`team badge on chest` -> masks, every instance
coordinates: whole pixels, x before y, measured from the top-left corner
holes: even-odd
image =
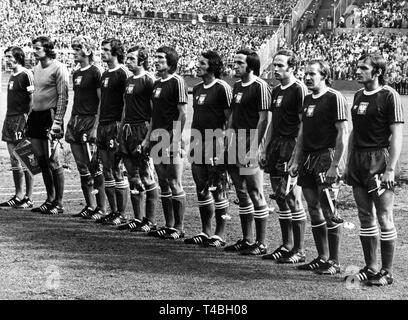
[[[276,108],[277,108],[281,107],[281,103],[282,103],[283,96],[278,96],[275,102],[275,104]]]
[[[306,112],[306,117],[313,117],[315,108],[315,105],[311,105],[307,107]]]
[[[108,86],[109,82],[109,78],[105,78],[103,82],[103,85],[106,89]]]
[[[126,93],[128,94],[132,94],[133,93],[134,85],[135,84],[129,84],[126,89]]]
[[[154,91],[154,98],[159,98],[161,93],[162,88],[161,90],[161,88],[156,88]]]
[[[14,82],[15,81],[10,81],[9,84],[9,90],[13,90]]]
[[[235,103],[241,103],[243,93],[242,95],[242,92],[239,93],[238,92],[235,96]]]
[[[369,104],[368,102],[361,102],[358,107],[357,112],[358,115],[365,115],[367,113],[367,109]]]
[[[198,98],[198,105],[203,105],[205,101],[206,95],[207,94],[201,94]]]
[[[82,78],[82,76],[79,76],[75,78],[75,85],[77,85],[77,86],[81,84]]]

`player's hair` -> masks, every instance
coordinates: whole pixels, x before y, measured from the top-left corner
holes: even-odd
[[[315,64],[319,65],[320,73],[324,78],[325,76],[325,82],[328,87],[330,87],[332,86],[332,82],[330,66],[329,63],[321,59],[312,59],[306,64],[311,65]]]
[[[222,59],[218,53],[214,51],[210,50],[203,52],[200,54],[206,59],[208,59],[209,69],[208,67],[208,72],[214,74],[215,78],[220,78],[221,75],[224,71],[224,67]]]
[[[367,63],[369,62],[373,68],[373,76],[376,72],[378,74],[379,84],[381,85],[385,85],[387,81],[386,82],[386,78],[387,66],[386,61],[383,56],[377,53],[366,53],[368,54],[364,54],[357,60],[362,61]],[[382,73],[379,73],[381,69]]]
[[[148,70],[148,53],[145,47],[137,45],[136,45],[134,46],[133,46],[127,50],[127,53],[131,53],[137,51],[138,53],[138,57],[137,55],[138,61],[138,65],[143,67],[146,70]]]
[[[124,47],[122,43],[119,39],[113,38],[110,38],[103,40],[101,44],[102,46],[106,44],[110,44],[111,48],[111,52],[112,56],[116,56],[120,64],[123,64],[125,55],[125,51]]]
[[[250,49],[245,48],[245,49],[238,50],[236,54],[242,54],[246,56],[247,70],[247,72],[253,71],[256,76],[260,76],[260,59],[257,53],[254,51]]]
[[[293,68],[294,70],[297,66],[299,61],[294,51],[287,49],[280,49],[274,56],[274,58],[279,55],[283,55],[288,57],[287,63],[289,67]]]
[[[166,46],[162,46],[158,48],[156,52],[161,53],[165,53],[167,64],[170,68],[169,73],[173,73],[176,72],[177,68],[178,60],[179,60],[179,56],[175,49],[171,47]]]
[[[78,47],[83,50],[83,51],[87,57],[88,56],[90,62],[94,61],[94,56],[93,54],[95,50],[95,45],[91,38],[90,38],[86,36],[77,36],[72,39],[71,43],[71,47]]]
[[[11,52],[12,56],[13,56],[17,63],[24,67],[25,65],[25,54],[23,50],[19,47],[15,46],[9,46],[4,52],[5,55],[7,52]]]
[[[47,57],[51,59],[55,59],[56,58],[56,54],[54,50],[54,42],[48,37],[44,36],[40,36],[31,41],[33,45],[38,42],[40,42],[42,46]]]

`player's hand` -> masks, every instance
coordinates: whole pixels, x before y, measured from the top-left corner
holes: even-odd
[[[382,184],[383,185],[388,189],[390,189],[394,187],[395,183],[395,174],[394,170],[388,169],[384,172],[384,173],[381,178]]]
[[[287,166],[289,167],[288,172],[290,176],[294,177],[298,175],[299,168],[299,164],[296,161],[292,160],[288,163],[291,163]]]
[[[50,131],[50,135],[52,139],[58,139],[62,138],[63,133],[62,128],[62,124],[60,122],[56,121],[54,121],[51,127]]]
[[[92,129],[89,134],[88,141],[88,142],[93,143],[95,143],[97,134],[97,127],[96,127],[92,128]]]
[[[145,138],[142,142],[141,144],[142,152],[144,153],[148,153],[150,145],[150,140],[149,138]]]
[[[264,169],[266,165],[266,154],[263,149],[262,151],[259,152],[258,161],[259,165],[261,169]]]
[[[326,183],[330,184],[330,185],[336,182],[340,176],[338,167],[336,166],[330,166],[330,167],[327,171],[325,175],[325,179]]]

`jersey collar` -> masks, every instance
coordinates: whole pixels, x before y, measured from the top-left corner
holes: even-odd
[[[118,66],[112,69],[108,69],[108,72],[113,72],[117,70],[122,66],[120,65],[118,65]]]
[[[293,85],[296,81],[297,80],[295,80],[291,82],[286,85],[287,86],[280,85],[281,90],[284,90],[288,88]]]
[[[320,93],[316,95],[312,94],[312,98],[314,99],[318,99],[319,98],[329,91],[329,88],[328,88],[324,90]]]
[[[207,85],[206,86],[203,82],[203,85],[204,89],[208,89],[212,87],[216,82],[217,84],[217,80],[219,79],[215,79],[214,81]]]
[[[256,75],[252,80],[244,84],[245,83],[241,82],[242,87],[246,87],[249,86],[257,80],[257,79]]]
[[[369,91],[364,90],[364,92],[363,90],[364,95],[369,95],[367,96],[373,95],[377,93],[383,89],[383,87],[381,86],[376,89],[371,91]]]
[[[133,79],[137,79],[142,77],[147,73],[145,71],[140,74],[136,76],[137,75],[133,75]]]
[[[92,66],[90,65],[87,66],[83,68],[80,68],[80,71],[86,71],[87,70]]]
[[[163,82],[169,81],[169,80],[173,78],[175,74],[174,73],[172,74],[167,78],[165,79],[160,78],[160,81]]]

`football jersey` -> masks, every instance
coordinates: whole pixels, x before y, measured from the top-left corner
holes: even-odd
[[[241,80],[236,82],[233,89],[233,97],[231,107],[233,111],[232,116],[232,129],[256,129],[258,124],[260,111],[268,111],[271,100],[271,93],[268,84],[263,80],[257,77],[253,81],[243,84]]]
[[[17,115],[30,112],[29,111],[30,96],[34,90],[33,76],[31,72],[24,67],[20,72],[11,75],[8,83],[7,92],[7,111],[6,116],[12,116]]]
[[[224,80],[217,79],[209,85],[206,85],[202,82],[196,85],[193,89],[193,110],[194,110],[192,123],[191,127],[200,131],[204,138],[205,129],[215,129],[220,128],[222,129],[226,121],[224,110],[230,108],[232,96],[232,89]]]
[[[133,76],[128,78],[126,82],[125,93],[125,115],[124,119],[125,123],[136,123],[142,121],[150,121],[152,111],[151,110],[151,97],[155,80],[151,74],[145,72],[137,76]]]
[[[187,89],[183,78],[176,74],[172,74],[168,79],[160,79],[156,81],[153,88],[152,97],[153,108],[152,113],[152,130],[160,128],[172,132],[173,126],[173,122],[178,120],[179,115],[178,104],[187,104],[188,98]]]
[[[347,121],[348,112],[347,111],[347,103],[345,98],[339,91],[329,88],[328,90],[318,95],[309,94],[305,97],[304,106],[302,117],[303,129],[303,148],[305,152],[315,152],[324,150],[330,148],[334,148],[336,144],[337,133],[336,122],[341,121]]]
[[[363,89],[357,91],[354,97],[353,105],[351,110],[353,126],[353,143],[356,148],[381,148],[389,146],[389,139],[391,135],[390,125],[394,123],[404,123],[403,112],[400,95],[395,90],[388,86],[384,86],[370,92],[368,92]]]
[[[124,104],[123,96],[125,91],[125,85],[127,78],[132,75],[129,70],[122,65],[115,68],[106,71],[102,74],[101,81],[101,99],[100,114],[99,121],[108,122],[121,120]]]
[[[271,103],[270,110],[273,114],[272,119],[273,136],[297,137],[300,123],[300,119],[299,114],[303,113],[303,107],[304,99],[307,93],[307,88],[301,81],[297,80],[285,86],[279,85],[275,87],[272,91]]]
[[[72,81],[73,79],[74,103],[73,101],[72,115],[93,115],[98,112],[99,98],[97,94],[97,89],[100,88],[101,76],[101,72],[97,66],[93,65],[86,66],[88,67],[78,69],[74,71]]]

